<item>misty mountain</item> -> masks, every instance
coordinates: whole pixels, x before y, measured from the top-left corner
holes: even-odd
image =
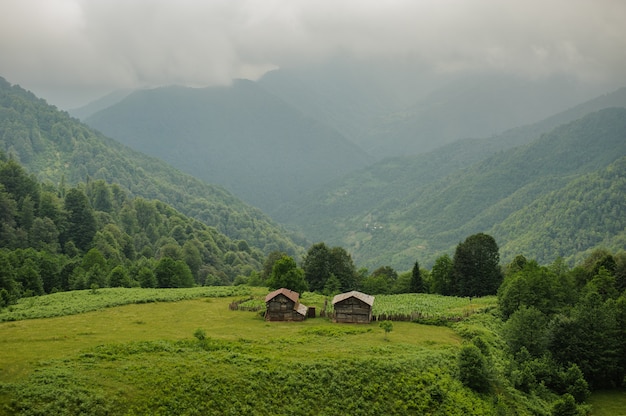
[[[184,174],[162,161],[137,152],[97,132],[18,86],[13,86],[0,77],[0,147],[10,157],[20,162],[40,180],[55,187],[100,179],[110,183],[117,183],[132,196],[158,200],[171,205],[182,213],[201,221],[227,236],[234,243],[240,239],[266,253],[276,250],[282,250],[296,256],[303,251],[302,247],[295,243],[282,228],[259,210],[246,204],[221,187],[207,184],[189,175]]]
[[[370,84],[356,75],[351,79],[339,70],[334,74],[329,71],[313,75],[306,71],[288,71],[276,70],[264,76],[258,83],[305,113],[335,128],[374,157],[380,158],[426,152],[459,139],[489,137],[512,128],[536,122],[599,94],[596,88],[563,76],[555,76],[531,80],[503,74],[486,74],[458,77],[414,74],[410,77],[392,74],[399,77],[394,84],[380,84],[380,79],[387,79],[380,74],[366,78]]]
[[[385,160],[336,182],[323,193],[303,198],[278,214],[279,220],[299,227],[310,239],[343,246],[352,252],[356,260],[372,267],[388,264],[407,270],[416,259],[428,264],[441,252],[452,252],[453,246],[468,235],[493,230],[496,224],[503,223],[514,213],[541,197],[564,186],[581,176],[604,168],[626,153],[626,108],[609,108],[559,127],[527,144],[506,150],[501,149],[481,160],[480,151],[489,142],[463,140],[446,148],[424,155]],[[523,254],[541,261],[550,261],[559,255],[568,256],[593,246],[590,239],[568,252],[539,252],[532,243],[545,244],[532,240]],[[509,132],[512,142],[523,136],[518,130]],[[540,126],[529,126],[526,131],[541,130]],[[609,102],[624,91],[620,91],[603,102]],[[507,240],[499,240],[499,244],[506,245]],[[549,219],[537,218],[540,223]],[[586,230],[579,230],[581,236]]]
[[[133,89],[121,89],[112,92],[83,106],[69,110],[70,115],[79,119],[84,120],[97,112],[117,103],[133,92]]]
[[[362,215],[385,199],[408,194],[420,188],[503,151],[532,142],[562,124],[569,123],[590,113],[611,107],[626,107],[626,87],[614,92],[597,97],[536,123],[512,129],[488,138],[459,140],[426,153],[386,159],[371,165],[364,169],[348,175],[330,184],[321,192],[305,193],[297,200],[285,205],[275,212],[275,217],[281,221],[293,224],[298,224],[319,219],[320,225],[310,229],[310,237],[315,241],[322,239],[328,234],[329,218],[344,218]]]
[[[161,159],[185,172],[205,181],[223,186],[248,202],[269,212],[309,189],[314,189],[327,182],[366,165],[371,160],[366,154],[335,130],[301,113],[254,82],[239,80],[229,87],[217,87],[200,89],[173,87],[136,91],[121,101],[89,117],[86,121],[89,125],[139,151]]]

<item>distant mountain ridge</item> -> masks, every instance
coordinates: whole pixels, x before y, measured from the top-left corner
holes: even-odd
[[[264,87],[307,114],[335,128],[376,159],[424,153],[460,139],[490,137],[511,128],[536,122],[596,96],[603,90],[564,76],[556,75],[545,78],[529,79],[498,74],[479,74],[458,78],[425,74],[413,74],[410,78],[401,76],[391,88],[408,91],[412,101],[406,95],[396,99],[394,95],[381,89],[372,78],[372,85],[366,85],[367,77],[355,75],[358,69],[353,69],[354,81],[339,68],[334,73],[329,70],[321,75],[304,70],[298,72],[277,70],[267,74],[258,81]]]
[[[251,81],[238,80],[232,86],[196,89],[179,87],[168,87],[136,91],[121,101],[89,117],[86,122],[93,127],[135,149],[166,161],[181,170],[207,182],[220,184],[248,202],[269,212],[308,189],[314,189],[330,180],[367,165],[371,158],[336,131],[306,116]]]
[[[305,196],[276,215],[279,220],[298,227],[311,239],[344,246],[360,261],[371,267],[387,264],[406,269],[417,259],[429,264],[439,252],[447,252],[466,236],[476,232],[497,231],[496,225],[508,221],[512,215],[542,196],[561,188],[578,178],[604,168],[626,154],[626,108],[608,108],[561,126],[527,144],[512,149],[513,143],[527,141],[523,131],[510,132],[510,143],[490,152],[491,156],[481,157],[479,148],[498,143],[497,138],[471,141],[463,140],[428,154],[385,160],[334,183],[321,194]],[[535,250],[532,239],[523,244],[528,251],[521,253],[542,261],[550,261],[557,255],[571,256],[590,247],[583,244],[571,252]],[[560,115],[561,120],[576,116],[577,112],[607,104],[619,103],[625,92],[621,90],[602,99],[574,109],[570,115]],[[556,122],[557,116],[555,120],[543,122],[544,126],[528,126],[527,133],[538,132]],[[504,245],[513,237],[509,234],[500,243]],[[507,247],[516,247],[512,242]]]

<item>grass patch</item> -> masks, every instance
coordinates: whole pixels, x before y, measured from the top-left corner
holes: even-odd
[[[620,390],[606,390],[593,392],[588,402],[592,407],[591,416],[626,416],[626,389],[622,389]]]
[[[336,324],[325,318],[308,319],[303,322],[266,322],[257,314],[229,310],[229,303],[249,296],[262,298],[268,290],[252,288],[249,292],[209,298],[201,296],[179,301],[136,302],[114,307],[109,306],[83,313],[39,319],[27,319],[0,323],[0,414],[105,414],[200,415],[246,414],[255,415],[286,414],[295,415],[328,414],[377,415],[384,414],[494,414],[493,401],[464,387],[456,377],[456,354],[463,340],[458,328],[395,322],[387,340],[379,324]],[[480,313],[463,322],[468,334],[481,329]],[[324,306],[325,296],[304,294],[310,304]],[[90,299],[106,294],[102,288],[97,296],[85,291],[73,295]],[[41,298],[30,302],[35,309]]]

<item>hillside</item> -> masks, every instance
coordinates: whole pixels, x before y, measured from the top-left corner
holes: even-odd
[[[362,214],[386,199],[411,193],[417,188],[422,187],[505,150],[532,142],[560,125],[573,121],[587,114],[611,107],[626,107],[626,87],[580,104],[539,122],[512,129],[488,138],[459,140],[426,153],[385,159],[333,182],[320,191],[304,193],[300,198],[284,206],[274,213],[277,220],[297,224],[320,220],[320,225],[311,230],[313,240],[322,239],[328,232],[321,220],[325,218],[343,218]]]
[[[352,252],[356,260],[374,268],[386,263],[407,270],[415,259],[429,263],[441,252],[449,252],[453,246],[466,236],[479,231],[487,231],[516,211],[549,192],[558,189],[579,176],[605,168],[626,153],[626,109],[612,108],[598,112],[557,128],[526,145],[496,153],[486,159],[477,161],[480,153],[466,141],[459,142],[457,151],[438,151],[428,155],[391,159],[359,172],[342,182],[336,182],[321,198],[309,196],[300,200],[281,220],[300,227],[309,238],[343,246]],[[530,241],[525,253],[541,261],[551,261],[554,254],[541,256]],[[494,235],[501,246],[506,244],[505,236]],[[577,247],[578,252],[592,247],[590,241],[585,247]],[[477,140],[476,147],[484,144]]]
[[[85,120],[89,125],[139,151],[164,160],[179,169],[209,183],[214,183],[225,187],[244,200],[268,212],[299,195],[303,190],[314,189],[334,178],[363,167],[370,161],[368,156],[336,131],[306,116],[251,81],[239,80],[229,87],[204,88],[200,89],[173,87],[137,91],[116,104],[100,111]]]
[[[260,211],[244,203],[222,188],[202,182],[171,167],[164,162],[144,155],[98,133],[18,86],[13,86],[0,78],[0,150],[21,163],[40,180],[57,186],[61,184],[72,185],[80,182],[101,179],[109,183],[117,183],[132,196],[139,196],[149,199],[157,199],[172,206],[181,212],[205,223],[234,240],[243,240],[265,253],[280,249],[295,255],[302,252],[302,248],[291,240],[284,230]]]
[[[501,248],[501,253],[509,258],[520,253],[535,252],[538,259],[545,261],[559,257],[569,258],[578,264],[595,247],[601,247],[616,251],[623,250],[626,245],[626,206],[623,199],[626,194],[626,157],[622,157],[604,169],[584,175],[571,181],[564,186],[542,196],[512,214],[504,221],[493,226],[490,232],[506,242]]]

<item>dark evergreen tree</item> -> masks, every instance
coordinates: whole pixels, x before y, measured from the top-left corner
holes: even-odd
[[[418,262],[416,261],[414,264],[411,275],[410,286],[410,292],[415,293],[422,293],[426,292],[423,281]]]

